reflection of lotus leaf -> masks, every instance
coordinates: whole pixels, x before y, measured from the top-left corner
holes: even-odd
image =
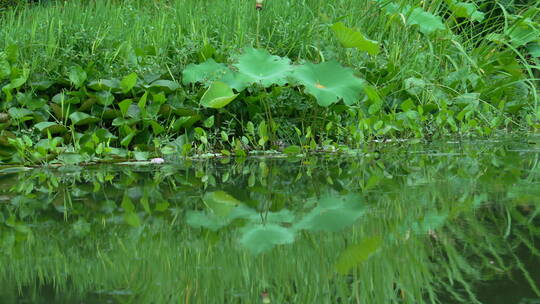
[[[259,254],[272,248],[276,245],[287,244],[293,243],[294,239],[294,232],[290,229],[274,224],[267,225],[262,225],[250,226],[243,229],[240,243],[252,253],[255,254]]]
[[[350,195],[338,197],[328,195],[328,196],[321,198],[317,207],[316,207],[307,214],[295,225],[295,229],[303,229],[315,231],[339,231],[351,225],[364,214],[364,209],[361,197],[354,195]]]

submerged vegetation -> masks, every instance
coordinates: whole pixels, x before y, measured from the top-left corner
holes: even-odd
[[[116,158],[141,160],[171,154],[191,155],[210,152],[225,155],[245,155],[254,150],[286,150],[291,153],[357,148],[374,139],[410,138],[429,139],[447,135],[484,136],[506,131],[535,131],[540,125],[538,98],[540,43],[540,9],[537,1],[473,1],[441,0],[425,2],[398,0],[323,1],[319,0],[292,1],[274,0],[266,2],[263,10],[255,10],[251,1],[224,0],[217,4],[204,1],[68,1],[16,6],[0,10],[0,156],[3,163],[89,162]]]
[[[270,159],[188,161],[154,167],[138,165],[88,167],[66,166],[58,170],[42,168],[18,172],[12,168],[0,171],[0,297],[7,303],[25,300],[35,303],[72,303],[84,299],[84,303],[105,303],[107,298],[116,303],[259,303],[267,297],[273,303],[531,303],[540,296],[538,184],[540,180],[538,161],[539,141],[531,138],[529,145],[503,142],[394,147],[381,150],[382,157],[375,155],[348,158]],[[511,276],[519,287],[481,292],[486,283]],[[507,302],[496,302],[503,291]],[[42,296],[48,287],[52,291],[49,296]],[[482,145],[489,154],[477,150]]]

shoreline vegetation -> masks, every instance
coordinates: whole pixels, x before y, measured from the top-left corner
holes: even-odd
[[[361,149],[374,140],[430,140],[448,137],[486,137],[505,133],[536,132],[540,127],[539,87],[540,53],[540,4],[533,1],[514,1],[504,5],[491,0],[477,1],[436,0],[419,4],[415,1],[395,0],[336,1],[308,0],[302,1],[266,0],[263,10],[255,10],[255,1],[222,0],[219,4],[196,0],[145,1],[54,1],[19,5],[0,0],[0,163],[34,165],[56,163],[83,163],[118,159],[149,160],[156,157],[187,156],[216,153],[227,156],[246,156],[252,151],[278,151],[293,155],[315,151],[341,151]]]

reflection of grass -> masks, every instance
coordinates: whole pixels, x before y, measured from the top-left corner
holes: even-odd
[[[25,244],[13,257],[1,255],[3,267],[0,271],[3,293],[38,282],[52,284],[63,294],[85,294],[100,291],[134,293],[120,296],[141,303],[166,303],[189,298],[191,303],[224,303],[234,299],[248,303],[256,303],[262,291],[267,289],[274,303],[357,303],[436,303],[441,291],[460,301],[474,301],[474,283],[505,272],[511,267],[505,260],[511,253],[511,249],[496,229],[498,223],[487,223],[482,218],[484,213],[500,216],[496,211],[487,210],[478,215],[471,213],[463,214],[460,219],[446,224],[445,228],[432,231],[428,234],[404,234],[394,229],[400,221],[389,221],[378,215],[365,217],[362,222],[344,232],[331,234],[321,233],[302,233],[293,245],[280,246],[258,257],[252,256],[239,247],[235,233],[224,232],[201,234],[184,226],[177,228],[155,224],[143,229],[134,228],[130,230],[110,227],[82,238],[62,236],[71,232],[62,229],[52,234],[46,231],[36,231],[32,242]],[[369,235],[384,235],[385,242],[380,250],[346,276],[338,275],[333,265],[345,247]],[[405,220],[418,216],[419,209],[412,207],[400,217]],[[385,212],[395,212],[402,205]]]
[[[409,153],[404,163],[402,154],[383,153],[384,158],[377,160],[367,158],[341,163],[314,159],[302,165],[268,161],[269,171],[263,170],[260,162],[239,163],[219,169],[205,162],[194,163],[188,168],[176,165],[155,170],[101,167],[93,171],[76,171],[57,177],[48,170],[25,172],[7,194],[19,193],[12,203],[0,206],[2,219],[16,213],[33,231],[27,241],[18,241],[9,255],[7,250],[0,253],[0,298],[19,288],[47,283],[56,286],[60,294],[75,296],[101,291],[132,294],[114,296],[133,303],[183,303],[222,303],[235,302],[258,303],[261,292],[267,290],[273,303],[416,303],[475,302],[475,284],[499,277],[513,269],[519,269],[536,291],[534,279],[513,251],[517,246],[525,246],[533,254],[540,256],[538,248],[531,240],[538,232],[537,203],[525,189],[539,180],[529,159],[507,151],[477,155],[466,152],[467,148],[461,147],[466,153],[460,157],[436,157]],[[254,258],[239,243],[242,223],[235,222],[216,232],[191,228],[187,223],[186,210],[197,210],[227,214],[230,210],[217,208],[224,202],[244,203],[254,210],[263,202],[272,201],[268,216],[289,210],[299,220],[318,207],[306,198],[338,193],[361,193],[366,208],[354,226],[333,233],[304,230],[298,232],[293,244],[280,245]],[[338,274],[335,265],[343,252],[371,237],[380,237],[383,245],[367,258],[353,260],[358,264],[346,275]],[[144,226],[132,228],[122,223],[121,201],[126,194],[132,195],[135,208]],[[14,229],[2,223],[0,230],[1,248],[5,248],[7,237]],[[511,166],[493,169],[490,165],[504,158]],[[169,202],[164,211],[155,210],[164,200]],[[211,184],[210,179],[222,180],[226,172],[228,181]],[[148,197],[147,207],[135,196]],[[15,177],[2,182],[15,182]],[[204,198],[209,207],[200,202]]]

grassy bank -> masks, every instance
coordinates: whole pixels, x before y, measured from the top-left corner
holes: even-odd
[[[1,94],[0,134],[1,156],[4,162],[42,163],[57,159],[84,161],[114,157],[142,159],[165,154],[181,153],[187,155],[209,152],[244,155],[251,150],[281,149],[292,144],[289,153],[343,147],[356,148],[375,138],[430,138],[448,135],[485,136],[498,132],[536,130],[539,125],[538,89],[539,23],[538,4],[528,3],[503,5],[488,1],[469,3],[453,1],[431,1],[420,6],[414,1],[301,1],[267,0],[262,11],[255,11],[254,2],[226,0],[216,3],[190,0],[182,1],[79,1],[22,6],[2,11],[0,23],[0,78]],[[223,80],[214,74],[231,72],[244,76],[249,69],[264,74],[276,67],[275,61],[286,62],[284,70],[278,70],[268,83],[255,78],[238,85],[238,81],[225,81],[227,87],[215,88],[214,83]],[[220,98],[231,99],[229,104],[216,109],[215,102]],[[249,57],[249,46],[267,54]],[[187,81],[186,71],[191,71],[191,81]],[[311,77],[298,77],[299,71]]]

